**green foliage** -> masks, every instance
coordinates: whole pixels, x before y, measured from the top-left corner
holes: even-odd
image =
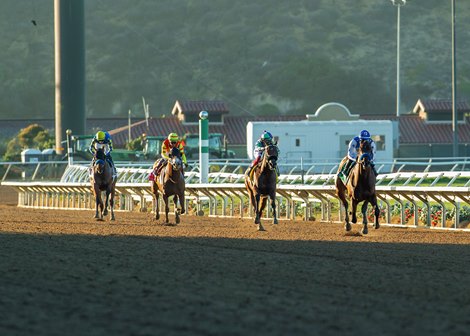
[[[261,1],[197,0],[180,0],[138,1],[129,6],[128,0],[114,0],[111,7],[104,1],[85,1],[85,32],[87,64],[86,90],[88,114],[95,117],[126,116],[128,110],[142,111],[141,97],[145,96],[153,116],[167,114],[177,99],[219,99],[228,102],[232,114],[269,113],[255,97],[268,96],[275,98],[270,102],[283,114],[306,113],[329,101],[341,102],[357,114],[393,114],[396,76],[396,8],[388,1],[345,1],[335,0],[297,1],[294,6],[290,1],[273,0],[266,3]],[[54,70],[53,1],[34,1],[35,11],[31,13],[31,1],[3,1],[0,13],[0,57],[2,64],[0,75],[0,118],[12,118],[12,111],[21,111],[21,118],[50,117],[54,108]],[[402,102],[410,112],[418,98],[435,97],[449,98],[450,89],[450,25],[442,23],[449,21],[450,7],[445,0],[414,0],[401,9],[401,46]],[[464,74],[470,67],[470,44],[460,43],[457,49],[460,75],[457,96],[470,97],[470,86]],[[460,1],[457,13],[457,36],[463,36],[470,28],[470,20],[462,19],[470,16],[470,1]],[[32,14],[37,22],[36,27],[28,22]]]
[[[144,140],[142,136],[138,136],[140,137],[134,139],[130,142],[126,144],[126,147],[128,150],[141,151],[143,150],[144,142]]]
[[[40,150],[48,148],[52,148],[54,145],[54,139],[45,128],[37,124],[33,124],[23,129],[12,139],[8,142],[6,150],[4,157],[4,160],[11,161],[19,161],[20,157],[21,151],[28,148],[36,148]]]
[[[273,104],[265,104],[258,106],[255,110],[255,114],[258,116],[280,115],[281,113],[279,109]]]

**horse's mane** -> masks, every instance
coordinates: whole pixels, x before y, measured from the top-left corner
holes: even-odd
[[[105,160],[106,156],[102,148],[100,148],[96,150],[95,154],[95,158],[99,160]]]
[[[370,153],[372,150],[371,144],[369,140],[365,139],[364,139],[360,141],[360,145],[359,148],[362,154],[366,153]]]
[[[172,147],[170,152],[169,155],[171,157],[181,157],[181,153],[179,149],[176,147]]]
[[[263,154],[269,156],[267,157],[272,157],[277,158],[279,153],[279,149],[277,145],[278,144],[271,144],[266,146],[266,150],[263,153]],[[271,152],[274,151],[275,151],[275,153]]]

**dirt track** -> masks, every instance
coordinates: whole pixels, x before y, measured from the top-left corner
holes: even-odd
[[[465,335],[470,328],[470,294],[469,288],[470,233],[390,228],[384,227],[364,237],[357,234],[346,235],[339,224],[282,221],[276,226],[266,223],[266,232],[257,233],[250,220],[191,217],[183,217],[179,226],[164,226],[153,221],[151,213],[116,212],[117,222],[97,222],[92,219],[93,211],[68,211],[23,209],[4,204],[0,206],[0,268],[3,274],[0,279],[0,335],[297,335],[302,334],[339,335]],[[359,225],[352,229],[358,233]]]

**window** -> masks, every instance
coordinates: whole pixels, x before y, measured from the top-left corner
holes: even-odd
[[[300,147],[300,139],[298,138],[296,139],[295,140],[295,145],[296,147]]]
[[[372,138],[374,141],[376,145],[376,150],[379,151],[383,151],[386,149],[385,146],[385,135],[373,135]]]

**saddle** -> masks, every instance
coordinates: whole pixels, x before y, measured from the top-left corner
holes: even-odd
[[[161,158],[154,163],[151,173],[149,174],[148,179],[150,181],[156,181],[156,179],[160,174],[163,168],[166,164],[167,163],[167,159],[163,158]]]

